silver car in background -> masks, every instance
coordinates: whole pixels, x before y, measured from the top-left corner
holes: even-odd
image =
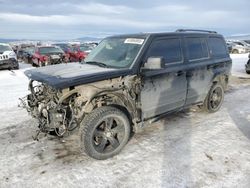
[[[231,51],[230,53],[236,54],[249,53],[250,51],[250,44],[249,44],[244,41],[233,41],[228,43],[232,44],[231,45]]]

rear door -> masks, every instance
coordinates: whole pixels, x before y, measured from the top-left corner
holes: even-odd
[[[198,37],[185,37],[186,48],[187,56],[188,56],[187,61],[188,62],[184,62],[190,66],[187,70],[187,80],[188,84],[187,93],[186,105],[194,104],[200,102],[204,100],[207,94],[208,89],[213,76],[213,72],[209,70],[207,65],[212,62],[210,57],[206,38]]]
[[[182,70],[183,61],[184,59],[183,57],[182,42],[181,38],[175,37],[169,37],[167,38],[156,38],[151,44],[148,50],[145,55],[144,62],[150,57],[163,57],[165,61],[166,68],[161,70],[151,70],[142,72],[142,82],[141,99],[142,118],[146,119],[168,112],[182,107],[185,103],[187,87],[186,72]]]

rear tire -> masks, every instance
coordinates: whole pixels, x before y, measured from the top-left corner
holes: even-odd
[[[14,70],[18,70],[19,69],[19,65],[18,64],[15,68],[14,66]]]
[[[249,59],[246,65],[246,71],[247,74],[250,74],[250,70],[248,70],[247,69],[249,69],[250,63],[250,59]]]
[[[224,90],[221,84],[219,83],[215,83],[211,88],[203,104],[203,109],[208,112],[211,113],[213,113],[219,110],[223,102],[224,98]]]
[[[17,61],[13,67],[14,70],[18,70],[19,68],[19,63]]]
[[[127,143],[129,139],[131,130],[130,126],[130,122],[127,116],[120,110],[114,107],[108,106],[103,106],[105,107],[100,107],[92,111],[90,114],[86,115],[81,124],[79,132],[80,136],[80,144],[81,150],[91,157],[99,160],[103,160],[111,157],[119,153]]]

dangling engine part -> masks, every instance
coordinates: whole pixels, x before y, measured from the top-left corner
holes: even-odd
[[[40,132],[47,134],[54,135],[61,137],[74,130],[80,123],[84,117],[84,115],[91,112],[95,108],[105,105],[115,105],[116,107],[121,106],[126,107],[128,114],[135,114],[135,116],[130,118],[135,122],[140,118],[136,101],[137,94],[139,90],[138,86],[140,82],[136,77],[127,77],[123,78],[120,78],[98,82],[95,85],[91,84],[87,84],[83,86],[69,88],[61,90],[59,89],[55,89],[44,83],[35,82],[31,80],[29,86],[30,94],[23,99],[21,99],[21,104],[31,115],[33,117],[39,121],[39,129],[34,138],[36,141]]]
[[[29,89],[32,92],[26,97],[27,102],[25,102],[25,99],[22,99],[22,104],[27,110],[34,118],[38,119],[39,125],[39,132],[44,132],[42,133],[56,135],[61,137],[67,132],[72,130],[77,127],[77,122],[75,118],[74,111],[74,99],[75,95],[71,96],[66,100],[61,103],[57,103],[62,95],[61,91],[52,88],[45,84],[35,84],[30,80]],[[36,135],[34,139],[38,139]]]

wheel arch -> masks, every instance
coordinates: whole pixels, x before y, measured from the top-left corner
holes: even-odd
[[[224,90],[226,90],[229,82],[229,75],[225,74],[224,74],[219,73],[215,74],[212,80],[212,83],[211,88],[212,86],[213,85],[217,83],[220,83],[222,86]]]
[[[86,112],[90,112],[99,107],[104,106],[112,106],[117,108],[123,112],[128,118],[131,122],[135,118],[136,114],[136,110],[135,103],[133,103],[133,101],[123,93],[118,91],[119,92],[115,92],[109,91],[111,92],[104,92],[94,96],[88,101],[85,107],[84,107]]]

